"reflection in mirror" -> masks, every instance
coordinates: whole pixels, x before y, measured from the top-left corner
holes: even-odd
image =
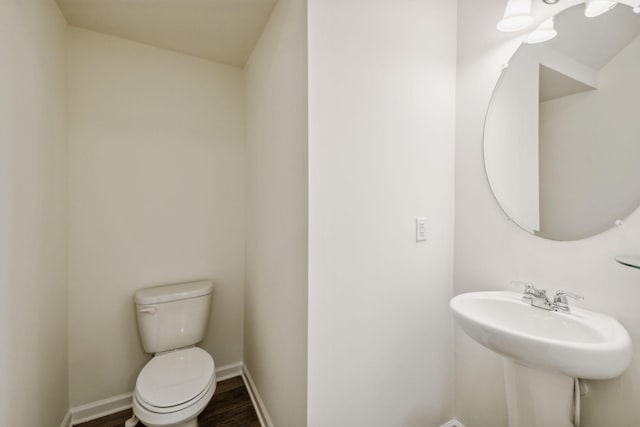
[[[528,232],[553,240],[577,240],[597,234],[613,226],[615,222],[628,216],[640,203],[640,16],[629,7],[621,4],[607,13],[595,18],[584,18],[584,5],[574,6],[558,14],[554,21],[559,36],[549,42],[532,45],[522,44],[501,76],[489,107],[485,127],[484,145],[485,165],[491,187],[500,205],[510,218]]]

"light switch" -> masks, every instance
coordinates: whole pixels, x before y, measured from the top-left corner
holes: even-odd
[[[427,227],[426,223],[427,219],[426,217],[417,217],[416,220],[416,242],[422,242],[427,241]]]

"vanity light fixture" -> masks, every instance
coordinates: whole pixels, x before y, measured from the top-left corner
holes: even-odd
[[[525,29],[531,25],[534,20],[531,14],[531,0],[508,0],[503,17],[497,24],[497,29],[502,32],[515,32]],[[555,31],[553,17],[545,21],[526,37],[524,42],[530,44],[545,42],[552,39],[557,35],[556,29]],[[585,16],[590,18],[599,16],[613,9],[618,3],[612,0],[585,0]],[[560,0],[541,0],[546,4],[555,4]],[[640,14],[640,4],[632,8],[635,13]]]
[[[528,35],[523,43],[532,44],[545,42],[552,39],[557,36],[557,32],[554,26],[554,17],[551,17],[540,24],[533,32]]]
[[[503,18],[497,25],[497,29],[502,32],[513,32],[525,29],[533,23],[533,18],[531,14],[531,0],[508,0],[505,10]]]
[[[614,8],[618,3],[614,1],[608,0],[585,0],[585,17],[596,17],[605,13]]]

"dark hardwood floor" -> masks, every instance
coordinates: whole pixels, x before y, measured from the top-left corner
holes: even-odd
[[[205,409],[198,418],[200,427],[260,427],[259,421],[244,383],[241,377],[235,377],[218,383],[213,398]],[[118,413],[84,423],[76,425],[76,427],[122,427],[127,419],[131,416],[133,410],[129,409]],[[144,426],[141,422],[138,426]]]

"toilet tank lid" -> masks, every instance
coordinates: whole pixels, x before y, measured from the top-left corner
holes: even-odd
[[[211,280],[202,280],[190,282],[150,287],[138,290],[135,294],[135,303],[140,305],[161,303],[186,299],[207,295],[212,292],[213,285]]]

